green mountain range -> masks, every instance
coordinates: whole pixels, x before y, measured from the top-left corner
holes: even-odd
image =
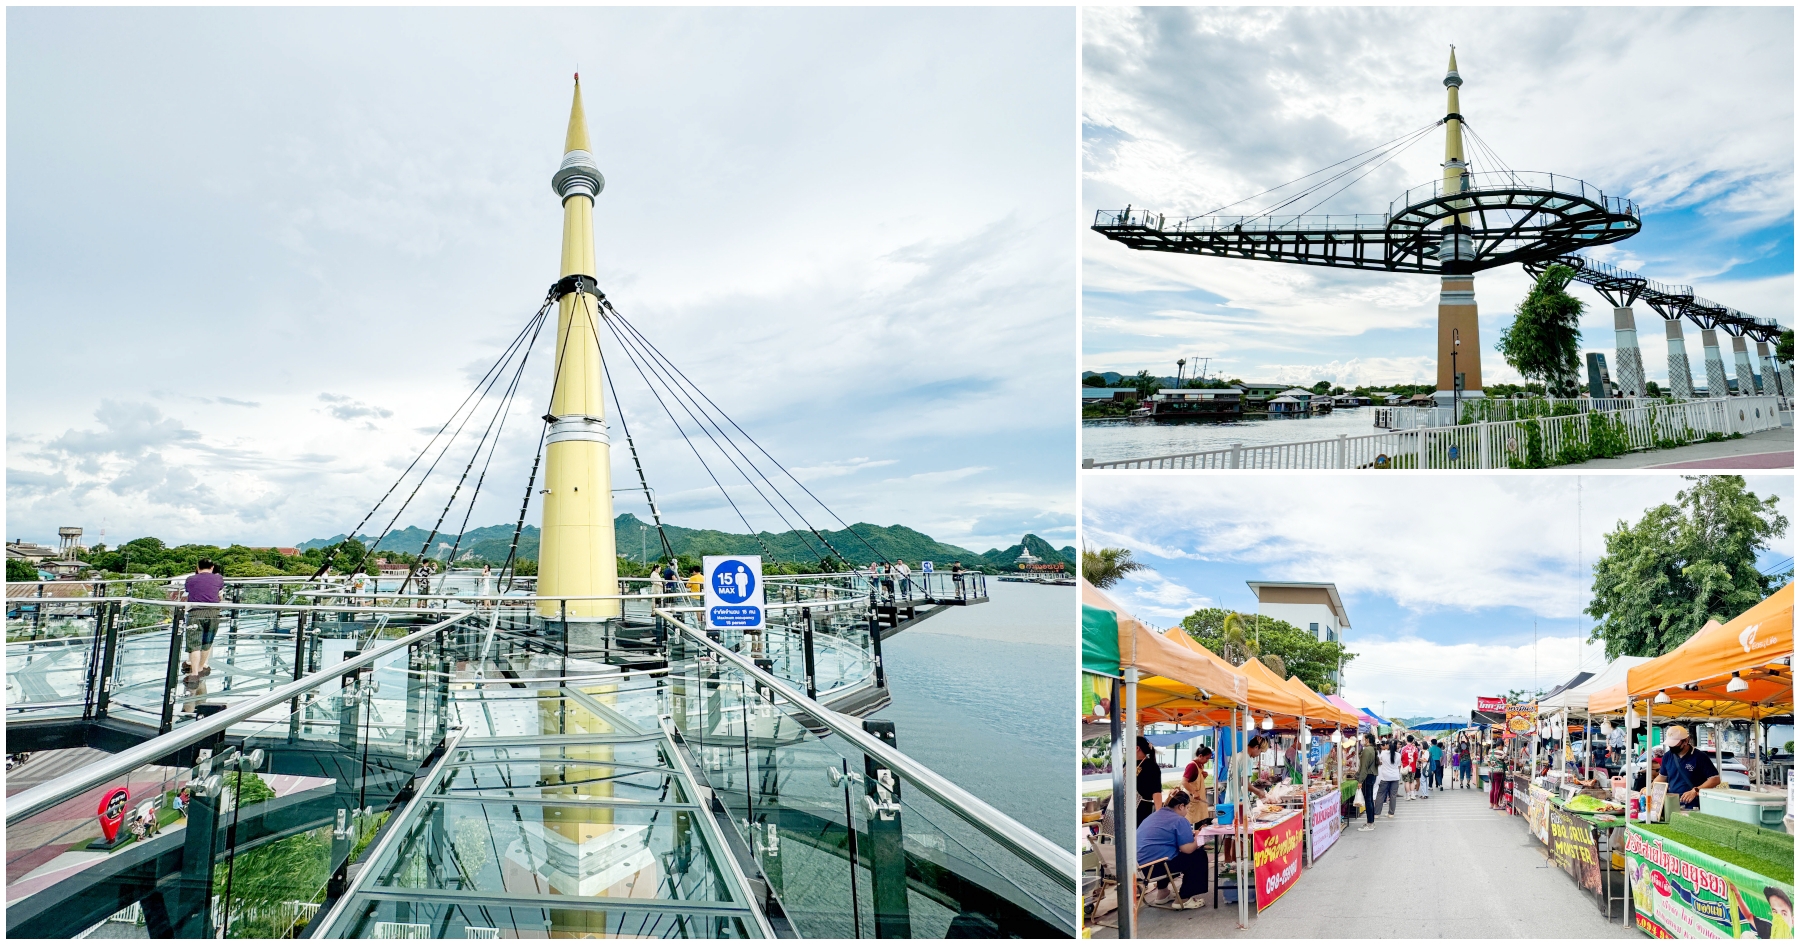
[[[1017,545],[980,553],[937,541],[927,535],[901,525],[885,526],[857,523],[847,529],[821,531],[826,543],[840,556],[856,565],[866,565],[880,558],[913,562],[930,559],[943,568],[957,561],[970,568],[1011,571],[1021,553],[1028,550],[1046,563],[1061,563],[1073,570],[1077,554],[1072,546],[1059,549],[1035,535],[1026,534]],[[811,531],[763,532],[753,535],[667,525],[663,529],[677,555],[699,556],[707,554],[763,554],[768,561],[780,563],[813,563],[830,552]],[[438,533],[425,553],[442,561],[454,547],[457,560],[470,557],[497,563],[505,560],[512,537],[513,526],[495,525],[471,530],[459,540],[455,534]],[[616,541],[620,552],[627,558],[656,560],[662,553],[655,527],[626,512],[615,519]],[[430,533],[416,526],[389,532],[375,549],[418,554]],[[519,534],[518,557],[537,559],[540,529],[527,525]],[[346,538],[342,534],[326,539],[314,539],[298,544],[301,550],[332,545]],[[375,535],[357,535],[366,544],[374,543]]]

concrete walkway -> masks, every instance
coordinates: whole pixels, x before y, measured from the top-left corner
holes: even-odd
[[[1792,468],[1795,448],[1795,429],[1789,425],[1781,428],[1747,435],[1741,439],[1697,444],[1670,449],[1639,452],[1555,468],[1562,469],[1623,469],[1627,468],[1752,469]]]
[[[1595,898],[1547,860],[1544,848],[1526,833],[1523,818],[1489,811],[1486,790],[1434,790],[1430,800],[1398,801],[1396,819],[1379,818],[1374,832],[1361,833],[1351,826],[1265,915],[1252,917],[1250,931],[1236,930],[1236,906],[1183,911],[1142,908],[1139,938],[1441,938],[1640,939],[1642,934],[1622,924],[1617,905],[1608,923]],[[1093,937],[1116,938],[1116,929],[1096,928]]]

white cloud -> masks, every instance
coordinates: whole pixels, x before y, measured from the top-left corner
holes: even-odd
[[[563,211],[549,188],[569,114],[569,73],[579,64],[596,157],[608,179],[593,216],[599,281],[612,302],[724,412],[847,520],[898,521],[954,543],[1007,546],[1026,529],[1071,533],[1074,456],[1066,391],[1076,256],[1070,239],[1075,12],[1067,9],[137,9],[37,9],[9,19],[8,201],[8,525],[21,537],[105,516],[110,530],[184,540],[279,544],[344,531],[379,497],[538,307],[558,262]],[[668,520],[692,527],[743,528],[609,334],[615,483],[637,483],[622,429],[626,423]],[[473,523],[512,522],[544,414],[555,341],[545,331],[533,353]],[[140,470],[132,491],[74,494],[76,475],[28,455],[65,434],[69,448],[142,440],[169,471]],[[70,305],[67,285],[90,283],[99,258],[112,281],[133,286],[132,306]],[[160,418],[94,425],[103,401],[141,401],[150,377]],[[748,487],[671,402],[695,447],[736,497]],[[429,485],[400,523],[429,522],[450,491]],[[110,220],[101,256],[81,219]],[[753,527],[783,527],[754,495]],[[645,514],[641,500],[622,491],[616,508]],[[166,494],[188,503],[178,512],[149,497]],[[460,442],[442,468],[465,464]]]
[[[1344,671],[1345,697],[1356,704],[1395,716],[1411,717],[1474,709],[1477,696],[1503,696],[1510,690],[1552,689],[1581,672],[1596,672],[1606,665],[1603,645],[1585,643],[1574,637],[1544,637],[1535,645],[1505,646],[1468,643],[1448,645],[1414,637],[1399,640],[1357,639],[1351,648],[1358,656]]]

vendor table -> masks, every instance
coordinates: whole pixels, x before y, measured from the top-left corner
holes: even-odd
[[[1220,902],[1219,874],[1220,870],[1220,839],[1237,836],[1233,825],[1221,825],[1214,823],[1197,831],[1197,837],[1212,840],[1212,878],[1213,905],[1216,910]],[[1252,850],[1256,848],[1257,834],[1267,835],[1279,829],[1286,832],[1291,829],[1297,839],[1305,827],[1304,811],[1295,809],[1272,821],[1253,821],[1250,839]],[[1239,876],[1236,881],[1239,897],[1252,893],[1258,886],[1253,869],[1251,877]],[[1252,900],[1259,915],[1265,906],[1273,903],[1274,899],[1254,894]],[[1299,866],[1299,851],[1296,847],[1289,856],[1292,860],[1292,869],[1297,873]],[[1293,881],[1291,876],[1279,891],[1283,894]],[[1246,861],[1254,861],[1251,855]]]

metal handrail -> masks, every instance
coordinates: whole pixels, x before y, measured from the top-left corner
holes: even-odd
[[[985,836],[1030,864],[1034,869],[1071,893],[1075,892],[1078,862],[1073,852],[1058,847],[999,810],[906,755],[852,725],[844,725],[842,716],[794,689],[792,685],[699,632],[675,614],[657,607],[655,611],[676,626],[682,633],[801,708],[827,728],[885,766],[891,768],[937,802],[962,815]]]
[[[375,662],[475,614],[461,613],[370,651],[331,666],[201,720],[186,725],[46,783],[25,790],[6,798],[6,825],[10,827],[31,816],[174,752],[226,731],[228,727],[251,718],[260,712],[288,701],[310,689]]]

